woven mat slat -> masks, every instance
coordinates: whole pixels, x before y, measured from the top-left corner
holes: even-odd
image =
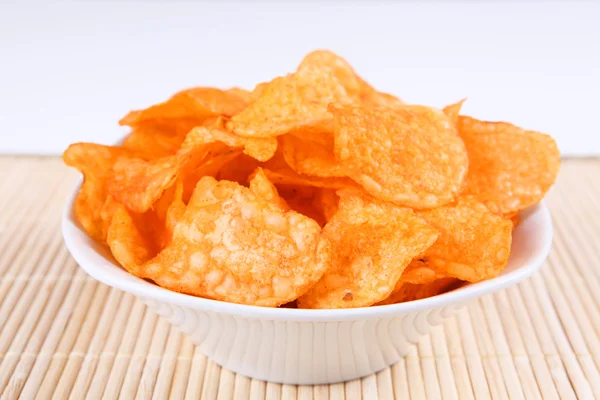
[[[191,342],[131,295],[98,283],[79,269],[64,247],[60,234],[59,221],[64,203],[77,174],[69,170],[56,158],[0,157],[0,357],[0,392],[2,399],[65,398],[115,399],[122,398],[159,399],[230,399],[358,399],[362,398],[465,399],[575,399],[600,398],[600,178],[600,159],[565,160],[557,183],[546,198],[553,216],[555,232],[554,246],[544,268],[531,278],[511,288],[473,301],[461,312],[442,326],[436,328],[395,365],[376,374],[362,379],[333,385],[297,386],[262,382],[234,374],[207,360]]]

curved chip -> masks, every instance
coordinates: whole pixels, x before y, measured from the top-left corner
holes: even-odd
[[[362,185],[364,189],[379,199],[418,209],[436,207],[452,201],[462,187],[468,164],[467,154],[463,142],[456,134],[452,123],[441,111],[423,106],[408,105],[396,110],[350,107],[332,104],[329,108],[335,117],[335,154],[341,165],[347,168],[352,179]]]
[[[259,165],[259,162],[255,159],[245,154],[241,154],[221,167],[217,175],[218,180],[226,180],[236,182],[243,185],[247,185],[250,176],[256,169]]]
[[[290,210],[290,207],[284,199],[279,196],[277,189],[269,180],[265,174],[262,168],[257,168],[255,172],[250,176],[249,183],[249,189],[257,196],[275,205],[284,211]]]
[[[84,180],[75,202],[75,216],[84,229],[92,238],[104,242],[106,238],[106,232],[114,211],[114,200],[109,198],[109,194],[106,184],[107,179],[111,172],[114,165],[119,158],[128,158],[133,156],[132,152],[126,149],[89,143],[76,143],[69,146],[62,156],[65,164],[77,168],[84,176]]]
[[[199,179],[203,176],[215,176],[223,166],[238,156],[239,151],[230,148],[220,139],[229,140],[227,133],[205,130],[206,127],[201,127],[190,132],[176,155],[148,161],[137,158],[122,159],[115,163],[112,173],[107,181],[107,186],[110,193],[116,200],[134,212],[143,213],[150,209],[166,189],[172,186],[179,175],[184,183],[184,199],[188,198]]]
[[[462,196],[454,203],[438,208],[419,212],[418,215],[439,231],[440,235],[436,241],[421,257],[430,266],[437,271],[441,271],[448,276],[471,282],[476,282],[497,276],[506,266],[510,253],[512,237],[512,223],[492,213],[482,204],[473,198]]]
[[[181,220],[176,226],[173,240],[170,245],[142,267],[142,274],[165,288],[199,296],[239,303],[274,307],[290,302],[302,294],[319,279],[330,264],[331,258],[329,242],[320,235],[320,227],[313,221],[293,211],[284,212],[269,202],[259,198],[248,189],[233,182],[218,181],[206,176],[198,184]]]
[[[540,201],[555,181],[560,165],[560,153],[555,141],[550,136],[537,132],[524,130],[511,124],[503,122],[486,122],[462,116],[459,119],[458,129],[467,149],[470,165],[466,180],[465,193],[473,195],[493,212],[499,214],[506,214],[522,210]]]
[[[390,295],[405,268],[414,257],[424,252],[437,238],[438,232],[415,214],[412,210],[382,203],[367,203],[362,198],[341,193],[341,197],[338,211],[323,229],[323,235],[329,239],[332,245],[333,262],[331,267],[319,282],[304,295],[298,299],[298,307],[303,308],[341,308],[369,306],[385,299]]]
[[[158,249],[150,236],[143,233],[139,228],[140,224],[136,224],[130,212],[123,205],[118,205],[113,215],[107,236],[107,242],[115,259],[129,272],[137,276],[141,276],[140,268],[142,264],[149,260],[158,253]]]
[[[404,283],[399,287],[387,298],[383,301],[378,303],[377,305],[385,305],[418,300],[438,295],[447,292],[456,288],[460,285],[461,281],[459,279],[446,277],[438,279],[422,284]]]
[[[344,177],[348,175],[347,170],[337,163],[333,151],[333,135],[322,135],[323,139],[319,142],[308,139],[303,139],[293,134],[283,136],[280,140],[283,153],[286,162],[293,170],[301,174],[324,177]],[[330,143],[322,143],[326,141]]]
[[[467,99],[463,99],[453,104],[446,106],[443,110],[444,113],[450,120],[454,125],[455,127],[458,123],[458,120],[460,112],[462,106],[466,100]]]
[[[244,149],[244,153],[260,161],[266,161],[273,157],[277,148],[277,142],[276,138],[249,138],[239,136],[225,129],[223,120],[219,119],[215,124],[207,126],[194,127],[186,136],[185,140],[181,145],[181,149],[188,149],[207,144],[217,142],[223,143],[230,147]]]
[[[151,127],[138,127],[133,130],[124,140],[121,146],[135,153],[141,158],[147,160],[151,160],[176,154],[186,136],[169,133],[157,128]]]
[[[205,87],[195,87],[177,93],[168,100],[145,109],[130,112],[119,121],[120,125],[127,125],[133,127],[144,125],[157,125],[170,126],[182,122],[185,126],[179,128],[185,131],[199,125],[208,118],[221,115],[228,116],[233,116],[245,109],[250,101],[250,95],[247,91],[237,88],[227,90]]]
[[[375,106],[397,106],[401,101],[388,94],[379,93],[357,75],[347,61],[331,52],[322,50],[310,53],[304,58],[295,73],[277,78],[268,83],[259,85],[255,90],[256,100],[245,110],[232,118],[231,125],[234,132],[242,136],[257,137],[279,136],[300,128],[331,119],[331,115],[327,111],[328,104],[334,102],[346,104],[363,104]]]
[[[280,185],[278,187],[279,196],[281,196],[291,209],[303,215],[312,219],[320,225],[321,227],[325,225],[326,221],[321,205],[318,201],[318,197],[320,192],[328,189],[306,186]]]

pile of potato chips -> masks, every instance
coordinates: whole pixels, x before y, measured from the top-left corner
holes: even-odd
[[[165,102],[126,115],[120,122],[132,130],[119,147],[76,142],[63,155],[65,163],[80,170],[85,178],[75,203],[76,218],[91,237],[108,245],[116,260],[129,272],[171,290],[223,301],[271,307],[328,308],[360,307],[409,301],[439,294],[465,282],[476,282],[495,277],[504,269],[510,253],[512,228],[518,221],[520,211],[540,201],[554,181],[560,166],[559,152],[552,137],[502,122],[486,122],[460,115],[462,101],[442,109],[405,103],[394,96],[378,91],[362,80],[345,60],[328,51],[316,51],[306,56],[295,72],[257,85],[253,91],[199,87],[179,92]]]

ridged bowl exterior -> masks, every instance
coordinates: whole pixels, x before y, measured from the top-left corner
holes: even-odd
[[[431,328],[442,323],[462,307],[458,304],[381,318],[360,319],[348,321],[314,322],[284,321],[249,318],[213,312],[205,312],[144,298],[145,303],[153,310],[176,326],[200,348],[201,352],[224,368],[249,377],[273,382],[291,384],[323,384],[350,380],[374,373],[400,360],[419,339],[430,332]]]

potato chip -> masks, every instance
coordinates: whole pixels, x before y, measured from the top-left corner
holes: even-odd
[[[346,195],[342,192],[338,211],[323,229],[323,235],[329,239],[332,245],[333,262],[332,266],[318,283],[305,294],[298,299],[298,307],[303,308],[341,308],[369,306],[385,299],[390,295],[405,268],[415,256],[424,252],[437,238],[438,232],[415,214],[412,210],[382,203],[367,203],[359,197]]]
[[[145,160],[151,160],[164,157],[175,154],[179,149],[186,135],[180,135],[168,133],[160,129],[152,127],[140,127],[134,129],[124,140],[121,147],[130,150],[135,153],[141,158]]]
[[[415,258],[411,262],[404,271],[396,287],[397,288],[404,283],[419,284],[424,284],[432,282],[439,279],[448,277],[448,275],[440,271],[433,269],[423,258]]]
[[[369,107],[381,107],[394,108],[403,105],[402,101],[394,96],[386,93],[378,92],[365,81],[358,76],[350,64],[343,58],[330,51],[324,50],[318,50],[310,53],[305,57],[298,68],[298,73],[306,75],[305,80],[313,79],[317,85],[319,81],[324,76],[332,77],[341,83],[349,97],[354,104],[360,104]]]
[[[301,174],[324,177],[344,177],[348,175],[347,170],[337,163],[333,151],[333,135],[322,134],[322,138],[330,137],[329,144],[324,144],[308,139],[304,139],[292,134],[281,136],[280,142],[285,160],[290,167],[295,171]]]
[[[150,209],[152,205],[176,180],[180,176],[184,183],[184,200],[188,198],[196,183],[204,175],[216,175],[223,166],[239,154],[234,151],[230,150],[227,145],[219,141],[208,143],[199,143],[199,137],[194,129],[185,141],[176,155],[148,161],[137,158],[130,158],[117,161],[113,168],[113,172],[107,180],[107,186],[110,193],[118,202],[126,206],[129,210],[139,213],[143,213]]]
[[[281,210],[286,211],[290,210],[290,207],[284,199],[280,197],[276,188],[269,180],[265,174],[262,168],[257,168],[255,172],[250,176],[249,183],[249,187],[250,191],[260,198],[264,199],[280,208]]]
[[[463,99],[458,102],[445,107],[443,110],[444,113],[450,120],[454,125],[455,126],[457,126],[460,111],[466,99]]]
[[[327,111],[328,103],[337,102],[347,104],[359,104],[364,103],[378,106],[396,104],[400,101],[392,96],[378,93],[356,74],[350,65],[342,58],[328,51],[315,51],[306,56],[297,69],[296,73],[277,78],[255,90],[258,96],[254,102],[244,111],[232,118],[232,130],[238,135],[252,137],[266,137],[283,135],[293,130],[331,119],[331,115]]]
[[[335,154],[340,163],[350,171],[349,176],[375,197],[401,205],[417,208],[430,208],[442,205],[452,201],[461,188],[468,164],[467,153],[461,139],[456,135],[451,123],[442,112],[429,107],[412,105],[394,110],[361,108],[332,105],[329,110],[335,115]]]
[[[368,107],[381,107],[393,109],[402,108],[405,104],[402,100],[390,94],[382,92],[374,91],[369,91],[362,95],[362,104]]]
[[[470,164],[466,180],[465,193],[473,195],[494,213],[503,214],[519,211],[539,202],[553,184],[560,167],[560,155],[556,143],[550,136],[537,132],[524,130],[511,124],[503,122],[486,122],[467,117],[460,117],[458,127],[459,133],[466,145]]]
[[[454,289],[460,286],[461,281],[455,278],[441,278],[422,284],[404,283],[387,298],[383,301],[378,303],[377,305],[385,305],[418,300],[438,295]]]
[[[318,280],[331,262],[330,245],[321,235],[319,226],[313,221],[292,211],[284,212],[269,202],[259,198],[248,189],[233,182],[221,181],[206,177],[199,182],[182,218],[176,227],[172,243],[141,269],[142,276],[153,280],[163,287],[190,294],[238,303],[266,306],[278,306],[292,301]]]
[[[217,175],[217,180],[226,180],[236,182],[242,185],[248,185],[250,175],[254,172],[259,165],[259,162],[255,159],[244,154],[241,154],[229,162],[222,166]]]
[[[320,192],[325,189],[307,186],[278,185],[277,189],[279,194],[292,210],[312,219],[320,225],[321,227],[325,225],[326,221],[321,204],[318,203],[318,197]]]
[[[102,206],[100,210],[101,230],[102,234],[102,238],[106,239],[109,227],[111,223],[113,216],[117,209],[120,205],[112,196],[108,195]]]
[[[436,242],[421,256],[434,270],[442,271],[449,276],[471,282],[475,282],[495,277],[505,268],[510,253],[512,236],[512,223],[490,212],[483,204],[468,196],[460,196],[456,202],[439,208],[418,212],[419,216],[441,232]]]
[[[225,144],[230,147],[244,149],[244,153],[260,161],[266,161],[273,157],[277,148],[277,140],[274,138],[247,138],[236,135],[226,130],[224,126],[224,120],[220,119],[214,125],[208,126],[202,126],[194,128],[189,132],[181,146],[181,149],[188,149],[216,142],[220,142]]]
[[[339,197],[334,190],[324,188],[317,191],[316,195],[313,199],[313,204],[320,212],[323,215],[325,222],[328,222],[338,210],[339,206]]]
[[[221,115],[226,116],[233,116],[245,109],[250,100],[250,94],[244,90],[236,88],[228,90],[204,87],[196,87],[179,92],[166,101],[142,110],[132,111],[118,122],[122,125],[127,125],[133,127],[144,125],[157,126],[155,125],[170,126],[180,122],[179,130],[186,131],[200,124],[208,118]]]
[[[114,213],[107,235],[107,242],[115,259],[129,272],[137,276],[141,275],[140,269],[141,265],[152,258],[159,251],[149,236],[143,234],[135,223],[131,214],[124,206],[119,205]]]
[[[105,242],[107,227],[112,217],[111,213],[115,208],[112,200],[108,200],[108,191],[106,185],[106,180],[115,164],[120,157],[131,157],[132,153],[126,149],[89,143],[74,143],[62,154],[65,164],[77,168],[84,176],[84,181],[75,202],[75,214],[78,220],[88,234],[93,238]]]

